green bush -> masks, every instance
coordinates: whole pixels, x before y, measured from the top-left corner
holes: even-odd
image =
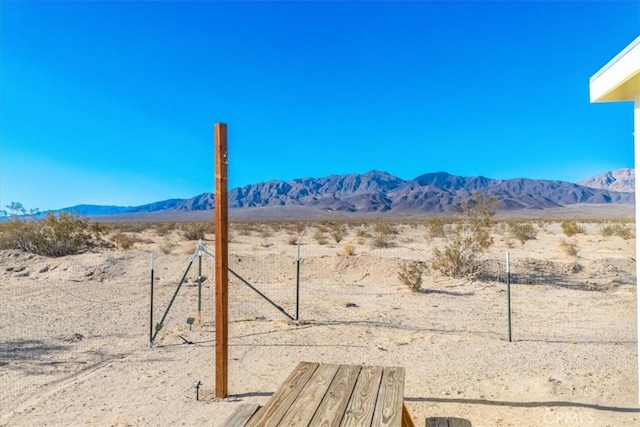
[[[98,247],[104,247],[109,245],[100,237],[100,228],[92,226],[87,219],[81,218],[74,214],[64,213],[57,215],[49,213],[43,218],[27,218],[14,215],[6,222],[0,224],[0,249],[16,249],[44,256],[57,257],[82,253]]]

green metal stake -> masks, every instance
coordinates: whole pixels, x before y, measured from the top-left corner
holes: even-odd
[[[202,273],[202,255],[200,252],[199,256],[198,271],[198,319],[200,323],[201,317],[200,319],[201,313],[201,295]]]
[[[510,254],[508,251],[506,254],[507,278],[507,291],[508,313],[508,334],[509,342],[512,342],[512,331],[511,308],[511,300],[510,277]]]
[[[297,324],[299,323],[299,297],[300,275],[300,263],[301,259],[300,252],[300,245],[298,242],[297,246],[296,271],[296,313],[294,322]]]
[[[151,260],[150,283],[150,312],[149,335],[149,347],[153,347],[153,312],[154,290],[154,255],[155,254],[151,253]]]

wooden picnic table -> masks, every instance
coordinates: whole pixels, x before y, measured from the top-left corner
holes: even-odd
[[[247,427],[266,426],[365,426],[369,427],[388,426],[415,426],[403,402],[404,394],[405,368],[393,367],[348,365],[300,362],[266,404],[253,414],[246,424]]]

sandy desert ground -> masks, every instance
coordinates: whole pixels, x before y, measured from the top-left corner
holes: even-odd
[[[393,225],[397,234],[387,236],[390,247],[373,247],[374,223],[350,223],[339,243],[331,236],[332,225],[231,224],[230,267],[269,296],[292,316],[295,312],[296,240],[301,243],[299,325],[295,324],[236,279],[230,281],[229,399],[213,399],[214,358],[213,263],[205,254],[202,258],[202,307],[198,317],[197,256],[153,346],[149,348],[151,252],[155,254],[154,324],[160,320],[199,242],[185,240],[179,227],[161,232],[152,225],[125,232],[137,240],[131,249],[115,249],[58,258],[48,258],[11,250],[0,251],[0,426],[175,426],[219,426],[243,402],[265,403],[299,360],[406,367],[405,400],[418,426],[429,416],[455,416],[470,419],[474,426],[538,426],[555,425],[640,426],[637,383],[635,240],[601,235],[601,222],[582,223],[586,231],[571,238],[564,236],[558,222],[532,221],[538,236],[522,244],[509,236],[508,228],[499,222],[493,231],[495,243],[486,258],[494,270],[481,280],[450,279],[428,270],[428,261],[443,239],[429,237],[425,223],[417,221]],[[418,261],[426,268],[421,292],[412,292],[396,277],[399,261]],[[508,341],[504,263],[507,250],[512,261],[513,342]],[[576,245],[578,255],[568,255],[563,241]],[[198,402],[192,383],[202,381]],[[213,234],[202,243],[213,250]],[[186,324],[187,317],[197,318],[193,326]]]

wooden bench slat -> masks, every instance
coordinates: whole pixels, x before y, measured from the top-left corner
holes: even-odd
[[[279,424],[279,427],[284,427],[289,426],[294,427],[307,426],[313,417],[321,403],[338,370],[339,365],[335,364],[321,364],[315,371],[307,383],[304,389],[298,396],[285,415]]]
[[[462,418],[448,417],[431,417],[426,419],[426,427],[473,427],[470,421]]]
[[[383,368],[378,366],[367,366],[362,368],[354,389],[342,422],[341,426],[347,427],[354,426],[370,426],[373,418],[377,397],[377,393],[383,373]]]
[[[402,409],[402,422],[401,426],[404,427],[417,427],[406,405],[407,404],[403,402]]]
[[[244,427],[250,419],[256,412],[260,407],[260,405],[250,403],[252,404],[244,404],[240,405],[232,415],[222,424],[226,427]]]
[[[274,393],[266,404],[251,419],[246,427],[258,427],[277,426],[291,405],[319,365],[318,363],[304,362],[300,362],[298,365],[285,381],[281,387]]]
[[[346,410],[349,401],[349,397],[352,393],[361,368],[359,365],[341,365],[332,382],[314,417],[310,422],[309,427],[315,427],[319,426],[326,427],[339,427],[342,416]]]
[[[400,425],[402,420],[405,374],[405,369],[401,367],[385,367],[383,373],[378,393],[372,425],[382,427]]]

